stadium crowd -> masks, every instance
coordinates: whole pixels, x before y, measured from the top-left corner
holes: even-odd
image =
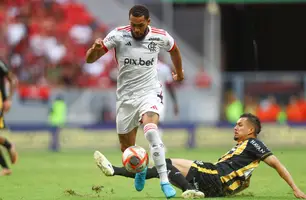
[[[284,105],[277,101],[277,99],[273,96],[268,96],[261,100],[255,97],[250,96],[246,95],[243,102],[235,96],[234,92],[228,92],[226,95],[226,102],[224,110],[224,116],[226,120],[231,123],[235,123],[235,119],[245,112],[254,114],[258,116],[262,122],[266,123],[273,122],[277,122],[282,124],[287,122],[292,123],[306,123],[306,98],[302,95],[293,95],[288,98],[288,102]]]
[[[1,59],[10,64],[16,74],[19,78],[20,83],[55,86],[94,87],[109,87],[114,86],[115,82],[111,78],[115,76],[115,63],[112,53],[95,63],[87,65],[84,61],[86,51],[96,37],[103,37],[108,30],[107,26],[97,21],[86,9],[83,5],[71,0],[13,0],[4,0],[0,2],[0,51]]]

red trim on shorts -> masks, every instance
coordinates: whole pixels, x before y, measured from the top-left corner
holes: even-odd
[[[107,47],[105,46],[103,40],[102,43],[102,47],[104,50],[106,54],[108,51],[109,51]]]
[[[176,44],[175,41],[173,45],[171,48],[168,52],[170,52],[175,48]]]

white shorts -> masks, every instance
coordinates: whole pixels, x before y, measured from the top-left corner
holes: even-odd
[[[153,112],[158,114],[158,116],[163,109],[162,99],[161,101],[161,93],[162,95],[161,89],[157,89],[159,90],[153,91],[151,92],[146,95],[142,96],[138,96],[132,97],[133,98],[127,100],[117,101],[116,106],[116,123],[117,133],[120,134],[124,134],[128,133],[136,127],[137,127],[141,124],[142,116],[147,112]]]

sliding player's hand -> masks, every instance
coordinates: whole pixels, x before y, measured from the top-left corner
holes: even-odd
[[[299,189],[298,189],[294,191],[294,194],[296,198],[302,199],[306,199],[306,195]]]
[[[172,76],[174,81],[180,81],[184,80],[184,70],[180,73],[182,74],[177,74],[173,72],[172,71]]]
[[[97,38],[99,39],[96,39],[93,45],[93,49],[96,50],[101,50],[103,47],[103,40],[101,38]]]
[[[4,113],[8,112],[10,110],[11,106],[11,100],[5,100],[3,103],[3,109]]]

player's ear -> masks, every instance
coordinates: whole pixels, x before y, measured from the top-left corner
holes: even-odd
[[[255,133],[255,128],[254,127],[250,127],[248,133],[248,135],[250,135],[254,133]]]
[[[149,17],[147,21],[148,25],[150,25],[151,19]]]

